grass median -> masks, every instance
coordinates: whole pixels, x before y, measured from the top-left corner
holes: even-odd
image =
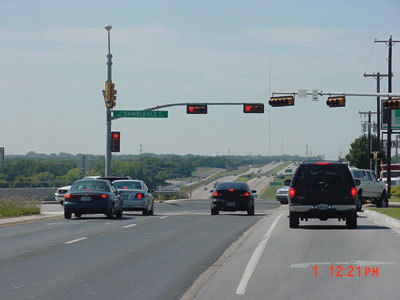
[[[16,197],[7,197],[5,198],[0,198],[0,218],[4,218],[24,216],[31,215],[40,214],[40,205],[37,200],[33,200]]]
[[[396,219],[400,220],[400,207],[388,207],[386,208],[369,208],[372,210],[389,216]]]

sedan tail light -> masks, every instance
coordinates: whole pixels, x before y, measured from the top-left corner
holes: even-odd
[[[135,197],[135,198],[140,199],[142,199],[146,196],[142,193],[137,193]]]
[[[294,199],[295,195],[295,188],[291,187],[289,189],[289,195],[290,199]]]
[[[70,199],[71,197],[71,195],[69,194],[65,194],[64,197],[66,199]]]
[[[247,197],[251,196],[250,195],[250,193],[249,192],[245,192],[243,195]]]
[[[102,199],[106,199],[108,197],[107,194],[101,194],[101,197]]]

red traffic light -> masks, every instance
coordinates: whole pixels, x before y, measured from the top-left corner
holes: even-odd
[[[187,114],[207,114],[207,105],[199,104],[188,104],[187,107]]]
[[[243,112],[246,113],[264,113],[264,104],[262,103],[245,103],[243,106]]]
[[[120,152],[120,132],[111,132],[111,138],[112,136],[111,145],[111,152]]]

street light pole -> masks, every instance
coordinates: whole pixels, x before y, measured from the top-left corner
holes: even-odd
[[[111,174],[111,161],[112,157],[111,150],[111,112],[110,108],[106,105],[106,146],[105,167],[105,176],[110,176]],[[110,32],[113,26],[109,25],[104,27],[107,30],[108,34],[108,53],[106,57],[107,57],[107,81],[111,82],[112,78],[111,79],[112,71],[111,73],[112,61],[112,55],[110,52]]]

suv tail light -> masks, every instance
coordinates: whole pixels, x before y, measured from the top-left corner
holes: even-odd
[[[218,196],[218,192],[216,190],[212,195],[214,196],[212,197],[217,197]]]
[[[291,187],[289,189],[289,195],[290,199],[293,199],[295,196],[295,188]]]
[[[249,192],[245,192],[243,195],[247,197],[251,196],[250,195],[250,193]]]
[[[354,187],[352,187],[351,190],[351,197],[354,198],[356,197],[357,193],[357,189]]]

